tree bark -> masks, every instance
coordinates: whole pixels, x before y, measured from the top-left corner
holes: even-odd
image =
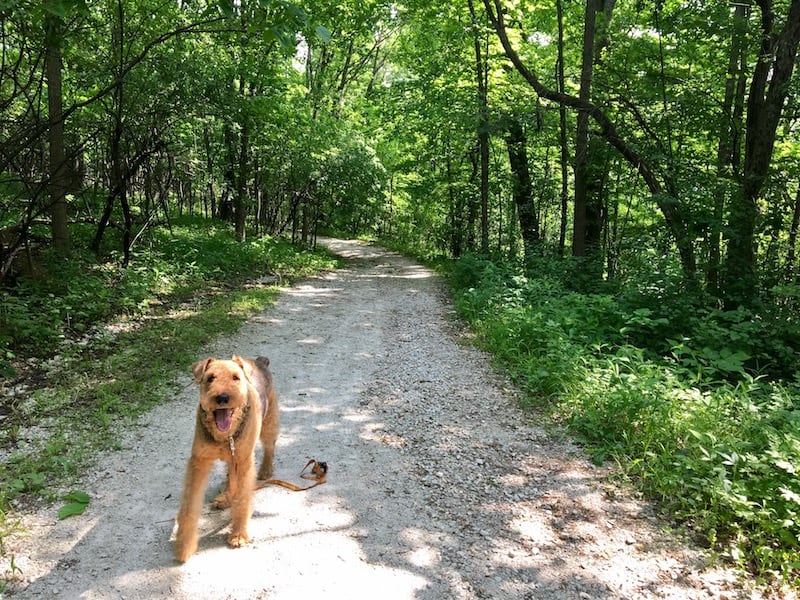
[[[48,11],[45,16],[46,44],[45,68],[48,92],[48,100],[49,188],[49,197],[51,220],[51,237],[54,250],[61,256],[68,256],[70,252],[70,244],[66,195],[69,182],[69,172],[66,166],[66,156],[64,144],[64,121],[63,112],[61,44],[62,38],[62,23],[60,18]],[[53,1],[47,0],[48,5]]]
[[[589,114],[585,111],[579,111],[577,117],[577,125],[575,146],[573,224],[572,255],[576,257],[584,257],[588,254],[596,255],[598,248],[587,248],[587,235],[589,195],[588,191],[589,183]],[[594,61],[595,25],[597,0],[586,0],[582,57],[579,96],[581,102],[588,103],[591,99],[591,85]]]
[[[731,45],[720,124],[720,135],[717,152],[717,178],[735,177],[739,168],[741,148],[739,132],[742,128],[742,120],[746,78],[745,69],[746,65],[745,38],[749,5],[742,2],[735,5],[731,41]],[[713,220],[709,225],[709,263],[706,275],[706,285],[711,294],[718,295],[720,291],[720,277],[722,230],[725,206],[725,192],[721,184],[714,197]]]
[[[560,256],[564,255],[566,240],[566,235],[568,216],[568,153],[566,107],[562,102],[559,106],[560,169],[561,173],[561,188],[560,192],[561,208],[561,215],[559,231],[559,242],[558,247]],[[558,55],[556,73],[557,91],[563,94],[565,90],[563,13],[562,0],[556,0],[558,28]]]
[[[526,137],[522,126],[516,119],[510,118],[508,122],[506,139],[509,157],[510,168],[513,176],[513,195],[516,206],[524,248],[525,258],[533,256],[539,241],[539,223],[534,203],[532,183],[529,170],[526,143]]]
[[[489,217],[488,213],[489,197],[489,130],[488,107],[488,77],[486,61],[486,54],[481,47],[480,29],[472,0],[467,0],[472,20],[474,43],[479,116],[477,136],[480,160],[480,195],[481,217],[481,252],[485,254],[489,253]]]
[[[249,128],[246,121],[247,117],[245,114],[245,121],[242,125],[242,129],[240,137],[239,174],[237,181],[237,185],[236,192],[234,196],[234,216],[236,241],[243,242],[246,236],[247,198],[246,200],[247,183],[249,176]]]
[[[795,195],[793,213],[789,234],[788,243],[786,274],[786,282],[790,284],[800,283],[796,264],[796,252],[798,233],[800,226],[800,187],[799,185]]]

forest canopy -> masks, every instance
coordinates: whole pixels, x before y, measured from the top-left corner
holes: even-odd
[[[797,83],[794,74],[800,28],[798,2],[658,1],[458,2],[153,2],[145,0],[90,3],[79,0],[7,0],[0,11],[2,58],[0,74],[0,213],[2,278],[23,268],[32,245],[67,256],[75,244],[69,231],[79,222],[95,228],[89,247],[99,255],[117,248],[127,265],[131,249],[149,228],[167,226],[172,213],[192,213],[232,222],[239,240],[248,232],[308,239],[317,230],[379,235],[457,256],[472,251],[514,258],[541,254],[578,257],[588,279],[614,281],[674,263],[686,286],[725,306],[796,305],[798,290],[796,247],[800,210],[796,144]],[[109,227],[121,234],[107,240]]]

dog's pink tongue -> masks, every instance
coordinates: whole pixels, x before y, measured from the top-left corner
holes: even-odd
[[[214,411],[215,420],[217,428],[222,432],[226,431],[230,428],[232,420],[233,413],[233,409],[218,409]]]

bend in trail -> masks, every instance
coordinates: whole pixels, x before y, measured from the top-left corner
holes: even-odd
[[[57,522],[52,509],[27,518],[31,533],[11,546],[24,578],[14,598],[307,599],[329,597],[400,599],[485,598],[754,598],[729,570],[705,568],[702,554],[664,533],[648,507],[609,485],[606,470],[591,465],[570,442],[552,438],[534,422],[534,414],[520,410],[509,384],[491,368],[487,355],[460,341],[443,285],[431,271],[392,252],[358,242],[328,239],[322,242],[350,260],[346,268],[285,288],[278,303],[247,323],[237,334],[214,343],[207,355],[269,356],[281,401],[281,428],[276,459],[276,477],[292,480],[310,457],[329,463],[328,483],[303,493],[272,486],[255,492],[250,546],[234,550],[225,547],[229,511],[211,511],[209,503],[224,481],[221,465],[213,472],[202,519],[200,551],[182,566],[173,561],[171,535],[193,431],[197,392],[186,373],[179,396],[143,417],[134,432],[121,433],[122,451],[102,455],[82,486],[93,498],[85,515]]]

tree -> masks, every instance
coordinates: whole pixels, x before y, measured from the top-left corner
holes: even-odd
[[[482,49],[489,44],[483,41],[483,28],[480,24],[472,0],[468,0],[468,4],[472,25],[475,54],[475,65],[478,106],[477,140],[480,170],[481,241],[481,253],[488,254],[489,249],[489,151],[489,135],[488,72],[487,50]]]
[[[50,192],[51,231],[53,247],[60,256],[69,256],[70,246],[66,197],[68,184],[68,173],[66,165],[66,155],[64,145],[64,131],[61,66],[62,19],[54,12],[59,9],[55,0],[45,0],[45,37],[46,53],[45,68],[48,93],[48,125]]]
[[[783,112],[800,40],[800,0],[791,0],[782,28],[776,22],[775,6],[771,0],[755,0],[760,10],[760,45],[758,59],[753,70],[747,104],[745,127],[743,178],[741,186],[731,199],[727,231],[727,250],[723,291],[726,306],[732,308],[740,304],[751,307],[757,298],[758,283],[756,268],[755,236],[759,196],[769,172],[778,126]]]
[[[613,122],[607,114],[593,103],[566,93],[555,91],[544,85],[533,71],[522,60],[510,41],[505,23],[504,10],[499,0],[484,0],[484,5],[507,56],[517,70],[536,92],[541,97],[585,113],[596,122],[600,133],[641,176],[662,213],[673,237],[679,253],[684,273],[688,279],[693,280],[696,273],[696,261],[694,247],[689,225],[675,197],[665,193],[664,187],[652,165],[634,146],[621,136]]]
[[[533,194],[533,187],[529,170],[527,150],[527,139],[522,125],[516,118],[510,117],[507,121],[507,134],[506,138],[513,183],[512,193],[515,203],[520,224],[520,230],[524,246],[524,253],[527,258],[533,256],[536,251],[540,236],[539,231],[539,221],[536,213]]]

